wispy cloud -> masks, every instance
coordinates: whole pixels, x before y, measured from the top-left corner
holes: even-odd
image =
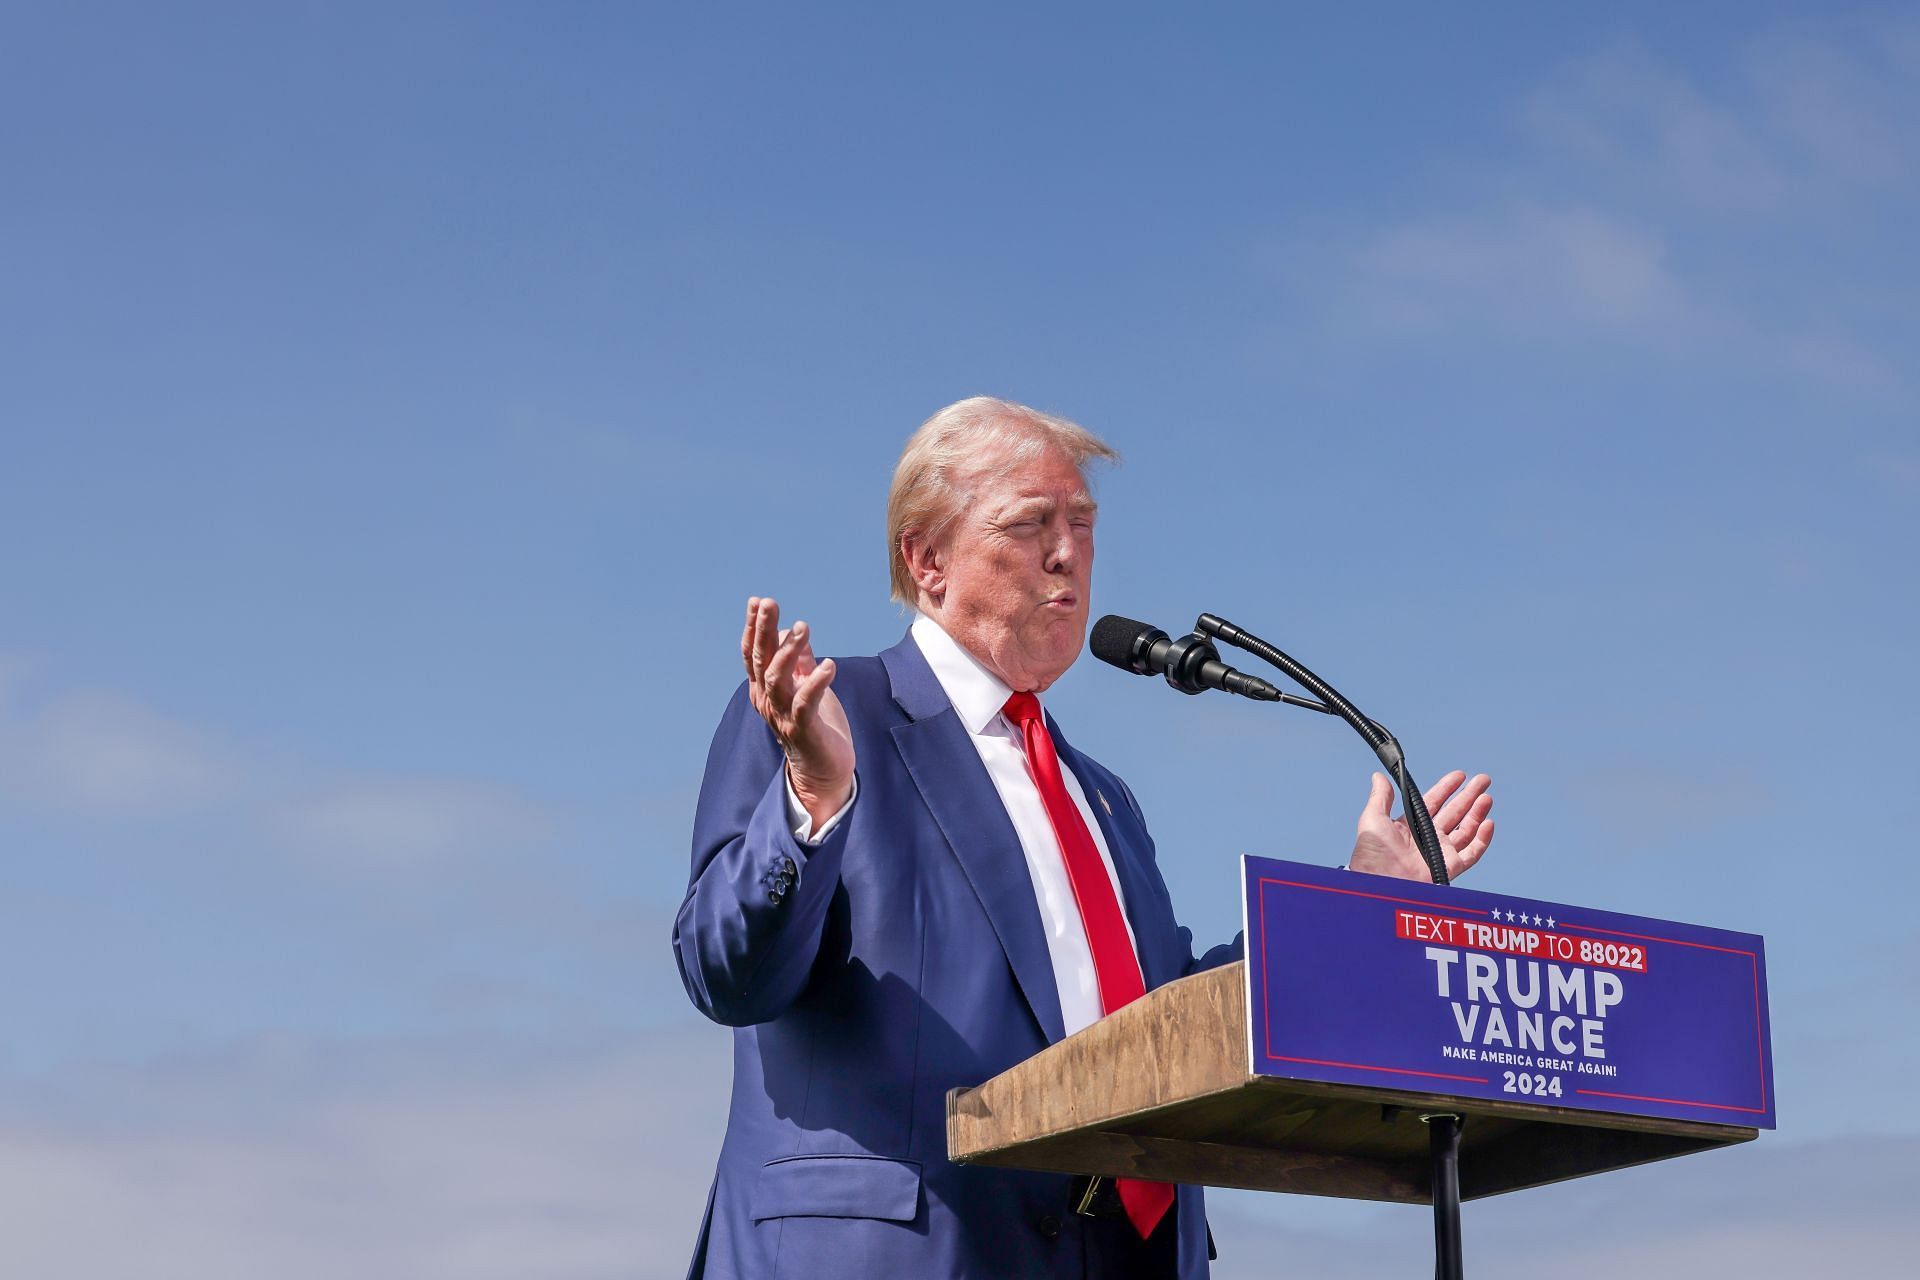
[[[334,786],[286,803],[272,818],[276,829],[289,844],[308,857],[361,869],[430,869],[449,860],[530,844],[548,834],[548,822],[537,807],[502,786],[458,779],[384,777]]]
[[[1798,220],[1821,208],[1855,212],[1862,197],[1916,188],[1920,155],[1920,21],[1890,16],[1877,21],[1772,27],[1733,47],[1725,62],[1684,74],[1637,46],[1615,47],[1563,68],[1528,97],[1519,119],[1532,148],[1520,161],[1526,169],[1587,190],[1612,192],[1619,201],[1646,209],[1691,207],[1752,224]]]
[[[209,736],[184,722],[111,692],[88,690],[65,692],[29,709],[20,694],[28,678],[28,665],[17,659],[0,669],[0,793],[14,803],[34,807],[134,815],[176,812],[205,805],[230,793],[237,779],[236,767]]]
[[[1874,402],[1909,399],[1914,389],[1899,350],[1905,286],[1867,246],[1904,236],[1920,166],[1920,23],[1777,30],[1748,42],[1719,69],[1683,72],[1639,48],[1614,49],[1552,72],[1514,111],[1515,150],[1474,174],[1452,168],[1413,211],[1325,235],[1288,237],[1268,256],[1275,273],[1335,343],[1415,342],[1505,362],[1518,353],[1559,350],[1587,356],[1597,341],[1668,368],[1760,374]]]
[[[1887,14],[1858,23],[1847,37],[1820,39],[1790,28],[1763,35],[1749,46],[1742,68],[1764,114],[1764,128],[1794,151],[1802,176],[1851,193],[1863,189],[1915,189],[1920,177],[1920,23],[1909,14]]]
[[[1852,1277],[1907,1276],[1920,1233],[1903,1193],[1920,1150],[1920,1137],[1863,1135],[1802,1144],[1765,1134],[1756,1143],[1468,1203],[1462,1216],[1466,1258],[1474,1273],[1495,1279],[1537,1277],[1543,1269],[1567,1276],[1737,1274],[1763,1279],[1842,1274]],[[1222,1256],[1214,1271],[1217,1280],[1240,1280],[1271,1274],[1278,1259],[1293,1273],[1332,1277],[1367,1277],[1416,1271],[1431,1249],[1430,1211],[1416,1208],[1334,1209],[1335,1229],[1317,1226],[1312,1201],[1258,1201],[1238,1195],[1223,1198],[1215,1226]]]
[[[1657,855],[1704,832],[1723,829],[1735,814],[1744,821],[1763,821],[1778,809],[1778,797],[1764,777],[1715,762],[1619,758],[1589,762],[1562,790],[1559,805],[1568,818],[1602,831],[1621,822],[1622,797],[1630,797],[1636,838],[1610,846],[1615,856],[1627,858]]]
[[[1610,191],[1635,203],[1690,204],[1718,211],[1752,209],[1760,203],[1779,199],[1791,186],[1790,157],[1783,155],[1778,140],[1760,133],[1752,118],[1724,96],[1661,63],[1641,49],[1614,49],[1565,68],[1528,97],[1521,110],[1522,131],[1534,148],[1527,163],[1580,176],[1586,189]]]
[[[137,1070],[69,1070],[59,1082],[13,1085],[0,1094],[0,1194],[10,1207],[8,1231],[0,1234],[0,1274],[94,1280],[138,1274],[211,1280],[438,1277],[442,1280],[661,1278],[684,1275],[717,1152],[725,1108],[727,1037],[719,1028],[688,1026],[602,1049],[538,1053],[497,1043],[335,1044],[271,1041],[208,1060]]]
[[[1446,218],[1391,227],[1352,248],[1342,309],[1385,330],[1441,334],[1465,322],[1517,334],[1551,316],[1557,323],[1620,329],[1655,322],[1665,327],[1681,316],[1687,301],[1666,267],[1667,247],[1659,236],[1590,208],[1523,205],[1476,217]]]
[[[425,773],[343,774],[316,762],[274,761],[225,735],[162,712],[121,692],[93,689],[57,690],[35,702],[26,696],[36,683],[31,661],[0,654],[0,805],[103,819],[134,817],[190,818],[213,810],[237,819],[261,841],[312,868],[347,872],[386,871],[432,872],[484,855],[531,847],[551,836],[551,823],[540,805],[506,782]]]

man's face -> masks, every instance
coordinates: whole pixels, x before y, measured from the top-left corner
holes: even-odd
[[[949,634],[1015,691],[1043,691],[1071,665],[1083,647],[1088,615],[1096,507],[1078,468],[1066,454],[1052,448],[1005,476],[983,475],[1005,459],[989,459],[969,486],[974,498],[949,533],[938,559],[945,580],[936,615]]]

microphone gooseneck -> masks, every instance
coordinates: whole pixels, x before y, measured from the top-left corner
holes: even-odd
[[[1401,746],[1388,730],[1362,714],[1334,688],[1290,656],[1269,643],[1216,615],[1201,613],[1194,630],[1261,657],[1322,700],[1326,709],[1346,720],[1364,738],[1400,788],[1405,818],[1437,885],[1449,884],[1444,854],[1422,795],[1413,785]]]
[[[1436,885],[1449,883],[1444,853],[1422,795],[1414,788],[1402,749],[1389,730],[1364,715],[1329,684],[1275,646],[1215,615],[1202,613],[1192,634],[1176,640],[1149,624],[1112,614],[1099,618],[1089,635],[1089,649],[1101,661],[1138,675],[1163,675],[1169,685],[1182,693],[1197,694],[1207,689],[1221,689],[1257,700],[1283,702],[1344,718],[1367,742],[1400,789],[1406,820]],[[1241,673],[1220,661],[1212,637],[1261,657],[1319,698],[1318,702],[1288,694],[1266,681]]]

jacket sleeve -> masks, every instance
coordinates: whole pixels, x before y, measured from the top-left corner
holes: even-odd
[[[818,951],[853,816],[849,812],[817,846],[798,843],[789,824],[783,756],[775,738],[750,704],[743,681],[725,712],[710,749],[695,816],[690,883],[672,929],[676,961],[690,1000],[715,1022],[739,1027],[767,1021],[781,1013],[802,992]]]
[[[1199,957],[1191,959],[1186,970],[1187,975],[1212,969],[1244,959],[1244,932],[1238,932],[1230,942],[1218,944]],[[1191,957],[1191,932],[1183,926],[1181,932]]]
[[[1183,966],[1181,976],[1187,976],[1234,962],[1244,958],[1244,932],[1239,933],[1229,942],[1218,944],[1196,958],[1193,952],[1193,938],[1191,930],[1183,925],[1178,927]],[[1130,810],[1145,831],[1146,827],[1144,814],[1130,787],[1114,774],[1114,779]],[[1147,838],[1149,849],[1155,846],[1149,832]]]

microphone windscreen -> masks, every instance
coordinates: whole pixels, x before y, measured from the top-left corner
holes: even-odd
[[[1102,617],[1094,624],[1089,640],[1089,648],[1096,658],[1126,670],[1135,671],[1133,656],[1136,644],[1143,637],[1158,630],[1149,625],[1132,619],[1110,614]]]

